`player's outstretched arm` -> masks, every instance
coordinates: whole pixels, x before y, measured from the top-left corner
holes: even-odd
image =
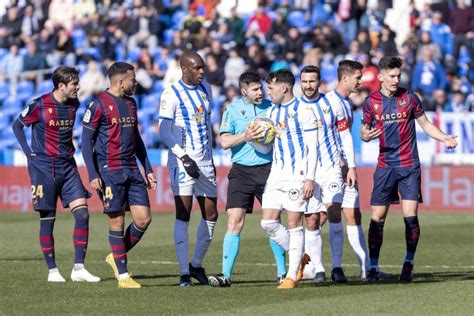
[[[86,165],[89,177],[89,181],[92,187],[97,190],[101,190],[101,181],[95,166],[94,160],[93,145],[95,138],[95,132],[89,128],[85,127],[83,129],[82,140],[81,145],[83,158]]]
[[[27,142],[26,137],[23,130],[24,126],[21,121],[18,119],[13,123],[12,128],[14,134],[27,158],[29,158],[32,153],[32,152]]]
[[[444,143],[447,148],[451,149],[456,147],[457,146],[457,142],[456,140],[457,136],[453,135],[448,135],[444,133],[427,118],[425,114],[423,114],[416,119],[418,123],[425,133],[431,137],[435,139]]]
[[[136,155],[138,159],[144,168],[146,176],[146,181],[149,188],[154,189],[156,188],[156,184],[157,182],[152,169],[151,163],[148,157],[145,145],[142,138],[141,138],[140,134],[137,129],[135,134],[136,140]]]

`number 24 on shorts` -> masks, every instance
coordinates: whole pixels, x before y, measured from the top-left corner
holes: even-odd
[[[32,198],[42,198],[44,196],[43,189],[43,185],[38,185],[36,186],[32,185],[31,188],[32,194]]]

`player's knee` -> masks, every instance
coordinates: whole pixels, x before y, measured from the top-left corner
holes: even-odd
[[[89,221],[89,214],[88,210],[87,205],[79,205],[72,209],[71,211],[73,215],[76,220],[85,221]]]
[[[150,216],[146,216],[135,220],[135,225],[141,230],[146,230],[150,224],[152,220],[152,217]]]
[[[274,220],[261,220],[260,224],[263,230],[267,232],[267,233],[271,235],[272,234],[277,230],[280,225],[280,224],[278,221]]]
[[[206,213],[206,217],[205,220],[210,221],[216,222],[218,218],[218,212],[216,211],[214,212]]]

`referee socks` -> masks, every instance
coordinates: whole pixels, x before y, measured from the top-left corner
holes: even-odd
[[[222,273],[226,278],[231,279],[232,274],[235,263],[239,252],[240,242],[240,234],[234,234],[226,233],[224,237],[223,247],[222,268]]]

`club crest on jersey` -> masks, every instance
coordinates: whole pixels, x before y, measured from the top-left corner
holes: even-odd
[[[207,99],[207,95],[204,93],[200,93],[202,98],[203,98],[204,101],[209,101]]]
[[[197,123],[202,123],[204,121],[205,115],[204,111],[204,107],[201,105],[197,110],[194,115],[194,117]]]
[[[397,104],[400,106],[405,106],[407,103],[405,99],[400,99],[399,103]]]
[[[285,132],[287,124],[286,125],[286,121],[283,121],[279,122],[276,126],[276,136],[278,137]]]

